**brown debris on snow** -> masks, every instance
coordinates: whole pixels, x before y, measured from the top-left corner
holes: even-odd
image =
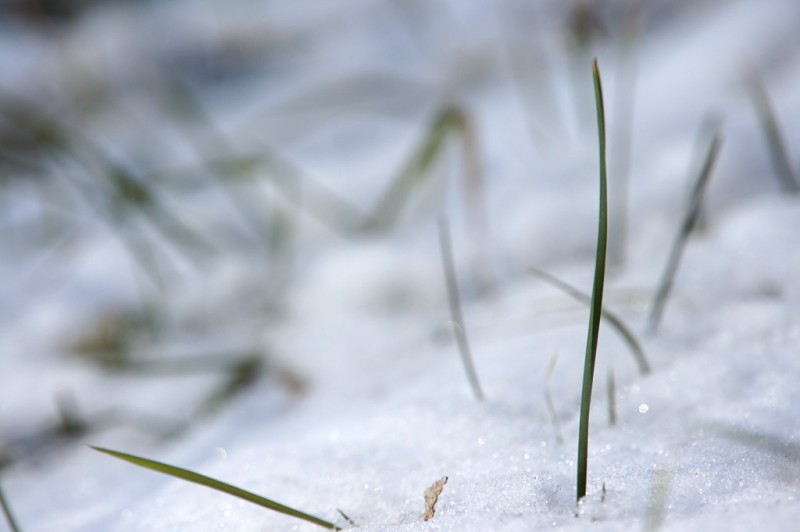
[[[427,521],[434,517],[435,513],[435,506],[442,491],[448,480],[447,475],[436,481],[424,491],[425,505],[424,521]]]

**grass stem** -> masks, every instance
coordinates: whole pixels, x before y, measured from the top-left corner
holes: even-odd
[[[474,395],[478,401],[482,401],[484,397],[472,359],[467,336],[460,300],[450,235],[449,225],[445,217],[440,217],[438,226],[440,246],[451,318],[454,328],[454,333],[465,370]]]
[[[697,178],[691,194],[689,207],[685,215],[678,233],[674,242],[664,271],[652,305],[647,327],[647,333],[654,334],[657,330],[667,301],[670,294],[685,245],[688,239],[697,223],[701,210],[703,197],[712,171],[720,150],[722,139],[718,130],[713,137],[701,171]]]
[[[773,167],[780,186],[784,192],[792,194],[800,193],[800,188],[788,156],[785,142],[779,126],[775,112],[768,93],[762,79],[753,67],[748,78],[749,91],[770,152]]]
[[[609,425],[613,427],[617,424],[616,390],[615,379],[613,370],[609,370],[607,377],[607,393]]]
[[[577,501],[586,495],[588,460],[589,415],[598,342],[605,274],[607,243],[607,227],[608,223],[607,198],[606,149],[605,116],[603,100],[602,83],[596,58],[592,65],[594,88],[596,104],[599,145],[600,180],[599,203],[598,234],[595,261],[595,268],[584,366],[579,425],[577,470]]]

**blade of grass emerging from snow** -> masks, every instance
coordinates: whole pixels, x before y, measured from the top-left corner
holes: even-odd
[[[632,353],[642,375],[650,374],[651,368],[644,351],[640,343],[629,327],[624,323],[620,317],[605,308],[601,308],[601,317],[622,336]],[[591,297],[582,292],[573,286],[554,276],[544,271],[534,267],[530,267],[529,272],[575,299],[590,306],[592,301]]]
[[[459,294],[451,243],[449,227],[446,219],[442,217],[439,221],[439,237],[443,267],[447,290],[449,306],[454,329],[454,333],[471,388],[477,400],[482,401],[484,397],[473,362],[467,338]]]
[[[93,449],[138,466],[217,490],[242,499],[268,509],[312,523],[328,529],[341,530],[335,524],[316,517],[231,485],[191,471],[133,455],[94,446],[89,446]]]
[[[800,193],[800,189],[790,163],[785,143],[768,93],[762,79],[753,67],[748,78],[749,91],[770,152],[773,167],[783,192],[794,194]]]
[[[720,133],[717,131],[713,137],[701,171],[694,185],[690,199],[690,204],[671,250],[666,267],[654,299],[648,322],[647,330],[651,335],[657,331],[667,300],[669,296],[685,245],[698,220],[701,210],[704,193],[719,152],[722,140]]]
[[[19,526],[14,518],[10,507],[6,499],[1,486],[0,487],[0,506],[8,524],[11,531],[14,532],[19,532],[20,530]]]
[[[602,301],[604,284],[607,243],[607,192],[605,120],[602,85],[596,58],[592,65],[597,114],[599,144],[600,181],[599,204],[598,235],[593,286],[590,310],[590,316],[585,357],[579,425],[577,474],[577,500],[582,499],[586,494],[588,459],[589,417],[600,322],[602,311]]]

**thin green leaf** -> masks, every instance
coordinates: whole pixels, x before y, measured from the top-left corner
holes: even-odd
[[[608,323],[613,328],[621,335],[629,347],[633,355],[642,375],[650,374],[651,368],[644,351],[640,343],[629,327],[625,324],[621,318],[611,311],[603,307],[601,310],[601,315]],[[542,270],[533,267],[529,269],[531,273],[552,286],[559,289],[574,299],[589,305],[591,304],[591,297],[582,292],[573,286],[558,278]]]
[[[140,457],[99,447],[89,446],[93,449],[138,466],[217,490],[245,500],[268,509],[312,523],[328,529],[341,530],[334,524],[242,489],[191,471],[166,464]]]
[[[590,316],[584,367],[579,427],[577,475],[577,500],[583,498],[586,493],[588,462],[589,417],[600,324],[604,283],[607,245],[607,191],[605,119],[602,86],[597,60],[595,59],[592,66],[597,113],[599,144],[600,182],[598,232],[594,277],[590,311]]]

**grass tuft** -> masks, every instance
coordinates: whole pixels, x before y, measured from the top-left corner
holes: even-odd
[[[577,500],[580,501],[586,494],[588,466],[588,451],[589,419],[594,373],[598,342],[606,264],[608,215],[607,207],[606,142],[604,105],[601,79],[597,60],[594,59],[592,67],[597,115],[599,146],[600,177],[598,235],[595,262],[595,268],[584,367],[579,426],[577,472]]]
[[[242,499],[268,509],[312,523],[331,530],[342,530],[338,526],[332,523],[250,492],[234,486],[191,471],[148,459],[120,452],[94,446],[90,446],[92,449],[138,466],[217,490]]]

